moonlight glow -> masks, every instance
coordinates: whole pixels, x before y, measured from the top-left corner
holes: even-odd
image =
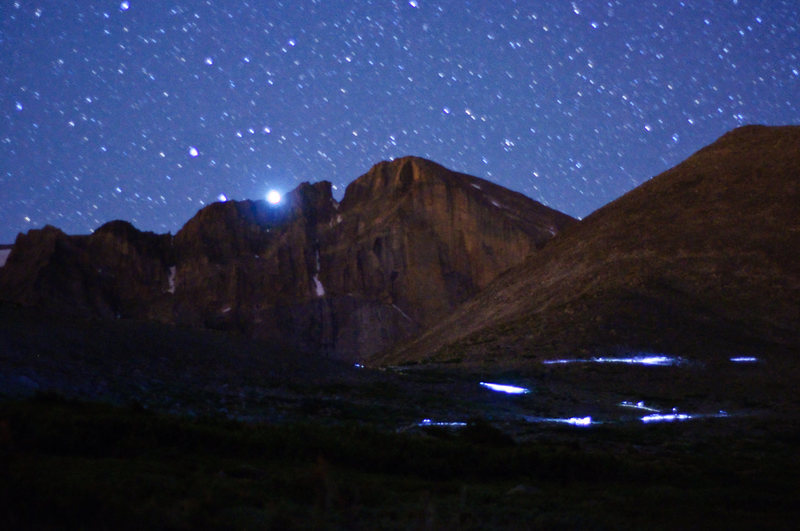
[[[266,198],[269,203],[274,205],[279,203],[282,198],[281,194],[277,191],[275,190],[271,190],[267,193]]]

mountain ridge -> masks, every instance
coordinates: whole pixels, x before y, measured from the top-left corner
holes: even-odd
[[[200,210],[175,236],[140,232],[127,222],[110,222],[88,236],[68,236],[51,227],[21,235],[0,275],[0,291],[7,300],[106,317],[133,317],[186,326],[234,331],[258,339],[286,341],[295,348],[350,361],[393,364],[419,361],[514,364],[535,362],[545,356],[636,350],[723,354],[798,348],[800,313],[800,212],[800,126],[748,126],[731,131],[678,164],[579,221],[480,178],[454,172],[428,160],[409,156],[379,163],[349,185],[341,204],[333,198],[329,181],[300,184],[278,208],[261,201],[215,203]]]
[[[333,199],[330,182],[302,183],[275,207],[263,201],[231,201],[205,206],[173,236],[141,232],[125,221],[109,222],[87,236],[69,236],[52,227],[20,234],[5,268],[0,269],[0,293],[7,300],[92,316],[141,318],[178,325],[234,331],[259,339],[286,340],[296,348],[350,360],[362,360],[430,326],[491,281],[498,274],[544,246],[554,233],[575,220],[517,193],[416,157],[406,157],[378,164],[350,185],[341,204]]]

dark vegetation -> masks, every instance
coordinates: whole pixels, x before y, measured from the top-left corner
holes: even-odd
[[[800,460],[796,451],[800,438],[791,374],[772,361],[749,367],[630,368],[615,366],[548,366],[523,374],[513,370],[493,373],[491,379],[533,386],[532,394],[509,398],[478,387],[479,376],[450,367],[413,367],[383,372],[333,363],[215,332],[201,332],[132,321],[100,321],[45,314],[11,305],[0,305],[0,519],[6,528],[82,529],[313,528],[366,529],[683,528],[790,527],[798,513],[794,503]],[[521,423],[519,415],[619,414],[616,402],[633,398],[705,412],[724,407],[747,415],[666,425],[619,423],[589,428]],[[416,426],[424,418],[468,421],[464,429]]]
[[[589,365],[545,366],[523,373],[510,369],[489,374],[468,373],[453,367],[409,367],[386,372],[362,370],[216,332],[202,332],[143,322],[87,320],[41,313],[11,305],[0,305],[0,521],[9,529],[169,529],[228,528],[433,529],[448,528],[647,529],[792,527],[800,512],[794,504],[800,470],[798,400],[793,392],[796,368],[771,358],[748,368],[727,363],[658,368]],[[619,415],[621,399],[640,399],[659,406],[706,412],[724,408],[743,415],[665,425],[646,425],[633,421],[583,428],[525,423],[520,416]],[[489,392],[477,385],[480,377],[530,386],[535,392],[514,398]],[[443,421],[468,421],[464,429],[417,426],[427,417]]]
[[[286,425],[246,424],[219,418],[192,419],[156,414],[137,408],[68,401],[52,395],[41,395],[25,400],[0,403],[0,517],[7,529],[34,528],[194,529],[201,528],[333,529],[414,528],[580,528],[584,529],[789,528],[797,522],[796,490],[800,461],[796,449],[800,436],[797,424],[779,424],[775,418],[739,420],[711,430],[701,423],[652,426],[632,425],[589,430],[549,429],[535,442],[516,444],[479,419],[460,432],[436,428],[423,433],[392,433],[354,424],[331,426],[297,423]]]

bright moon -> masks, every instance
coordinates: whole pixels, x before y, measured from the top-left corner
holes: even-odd
[[[267,195],[267,201],[272,204],[276,204],[280,202],[281,200],[281,195],[278,191],[274,190],[270,190]]]

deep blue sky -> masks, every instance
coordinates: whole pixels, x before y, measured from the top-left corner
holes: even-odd
[[[0,1],[0,243],[13,241],[16,233],[52,223],[70,233],[87,233],[110,219],[128,219],[141,229],[173,233],[200,208],[224,194],[229,199],[262,198],[270,188],[287,191],[302,181],[332,180],[340,197],[346,185],[381,160],[412,154],[497,182],[572,215],[583,216],[678,162],[734,127],[747,123],[800,124],[800,3],[795,0],[577,1],[288,0],[282,1]]]

